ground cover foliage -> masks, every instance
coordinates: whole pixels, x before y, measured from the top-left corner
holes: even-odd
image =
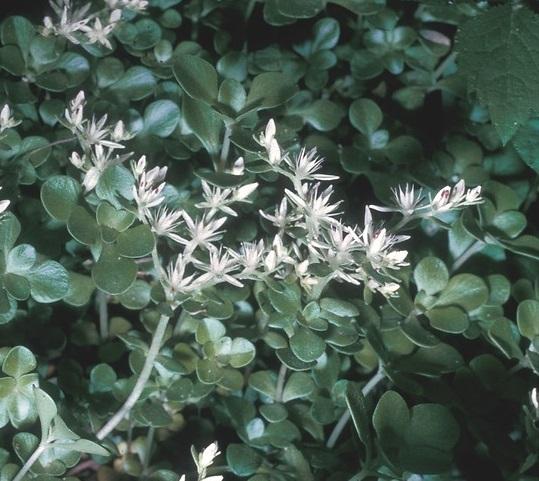
[[[113,0],[2,3],[0,34],[0,481],[43,480],[271,481],[452,480],[539,480],[539,398],[535,388],[539,371],[539,240],[533,214],[536,209],[539,165],[538,8],[534,1],[404,0]]]

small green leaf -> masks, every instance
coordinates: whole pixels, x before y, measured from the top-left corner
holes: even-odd
[[[414,280],[419,290],[422,290],[429,295],[433,295],[443,290],[446,286],[449,280],[449,273],[445,264],[441,259],[434,257],[425,257],[419,262],[414,270]]]
[[[532,340],[539,335],[539,301],[532,299],[528,299],[519,303],[517,311],[517,321],[518,327],[522,335]]]
[[[314,383],[311,376],[309,374],[302,372],[293,372],[290,376],[285,385],[282,398],[283,402],[286,403],[295,399],[299,399],[310,395],[314,389]]]
[[[235,475],[243,477],[249,476],[255,473],[262,462],[262,458],[254,449],[242,444],[229,444],[227,447],[226,454],[227,464]]]
[[[69,290],[63,300],[68,304],[74,306],[83,306],[88,303],[95,288],[95,284],[91,277],[72,272],[69,272]]]
[[[47,393],[37,387],[34,392],[37,410],[41,425],[41,440],[47,440],[50,427],[54,418],[55,418],[58,412],[54,401]]]
[[[75,240],[85,245],[91,245],[96,243],[99,234],[96,220],[94,215],[90,214],[86,209],[80,206],[75,206],[72,210],[68,219],[67,226],[69,232]]]
[[[315,361],[320,357],[325,350],[325,342],[310,330],[305,328],[298,328],[290,340],[290,347],[293,353],[301,360],[305,362]]]
[[[32,296],[37,302],[48,303],[55,302],[63,298],[69,292],[69,275],[65,268],[57,262],[53,261],[46,261],[26,274],[26,276],[30,283]]]
[[[132,228],[131,228],[119,234],[117,240],[117,252],[121,255],[126,257],[135,258],[143,257],[151,253],[155,244],[155,238],[149,226],[143,224]]]
[[[23,346],[16,346],[9,350],[3,361],[2,370],[6,375],[18,378],[23,375],[32,371],[36,368],[37,362],[33,353],[27,348]]]
[[[292,97],[297,92],[297,87],[287,75],[277,72],[267,72],[258,75],[253,79],[246,101],[246,107],[241,111],[244,113],[253,110],[258,110],[272,108],[284,103]]]
[[[469,327],[469,318],[465,311],[456,306],[444,306],[442,307],[436,307],[430,310],[426,314],[432,327],[441,331],[455,334],[462,333]]]
[[[465,273],[466,274],[459,274],[451,278],[446,286],[441,293],[436,303],[436,306],[447,305],[457,305],[468,311],[470,311],[480,306],[488,300],[488,289],[484,281],[480,278],[474,275]]]
[[[43,185],[41,189],[41,198],[43,205],[49,214],[55,219],[63,221],[67,221],[78,200],[81,190],[80,184],[70,177],[64,176],[52,176]]]
[[[175,78],[188,95],[193,98],[204,102],[207,104],[212,104],[216,102],[218,94],[218,77],[215,68],[207,61],[197,56],[185,54],[181,54],[174,57],[173,71]]]
[[[116,295],[123,293],[132,285],[136,278],[138,269],[136,264],[133,260],[122,257],[114,248],[105,248],[99,259],[94,265],[92,269],[92,277],[95,283],[100,289],[109,294]]]
[[[14,248],[9,252],[7,260],[6,271],[18,274],[23,274],[32,268],[36,261],[37,255],[34,247],[28,244],[20,244]]]
[[[323,0],[276,0],[279,13],[284,16],[294,18],[310,18],[316,15],[324,8],[325,4]]]
[[[178,106],[170,100],[159,100],[154,102],[153,102],[146,107],[144,114],[144,127],[145,131],[153,135],[164,138],[172,134],[180,120],[180,111]]]
[[[372,135],[379,127],[381,125],[383,118],[382,112],[376,103],[369,99],[357,99],[350,105],[349,114],[350,121],[355,128],[360,131],[363,135],[368,136]]]

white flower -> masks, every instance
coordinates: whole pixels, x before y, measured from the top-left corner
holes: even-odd
[[[212,186],[203,179],[201,183],[203,190],[204,201],[196,204],[196,207],[209,210],[208,217],[211,218],[216,212],[221,211],[232,216],[237,216],[237,213],[227,205],[232,202],[231,196],[233,192],[232,189],[228,188],[223,189],[216,186]]]
[[[97,122],[94,116],[91,122],[86,122],[80,130],[79,128],[80,134],[79,136],[83,144],[88,146],[97,145],[101,145],[113,149],[124,149],[123,145],[106,138],[110,135],[110,128],[105,126],[108,117],[104,114]]]
[[[261,238],[258,242],[242,242],[239,252],[230,251],[231,254],[244,269],[237,277],[244,278],[248,278],[255,279],[257,271],[263,264],[263,257],[265,249],[264,242]]]
[[[407,251],[390,251],[393,245],[408,239],[408,236],[397,236],[389,234],[385,228],[375,230],[373,226],[372,216],[368,207],[365,207],[365,224],[362,236],[362,241],[365,248],[365,255],[375,270],[379,270],[383,268],[397,269],[408,264],[405,260],[407,256]]]
[[[374,205],[369,206],[371,209],[382,212],[400,212],[405,216],[409,216],[413,214],[423,199],[422,189],[416,191],[414,186],[406,183],[403,190],[402,186],[392,189],[394,202],[396,207],[385,207]]]
[[[338,222],[333,218],[340,213],[337,210],[341,202],[333,204],[329,202],[330,198],[333,193],[333,187],[330,186],[320,193],[318,191],[320,183],[314,184],[306,184],[302,185],[302,192],[298,194],[286,189],[285,192],[288,197],[302,212],[305,218],[304,227],[312,234],[317,234],[321,226]]]
[[[121,120],[116,123],[111,135],[112,140],[116,142],[121,142],[123,141],[128,140],[134,137],[134,134],[133,134],[126,130],[123,121],[122,122]]]
[[[223,252],[221,247],[218,249],[214,248],[209,251],[209,264],[196,260],[197,267],[207,272],[198,278],[197,284],[203,287],[223,282],[228,283],[237,287],[243,287],[242,283],[231,275],[229,274],[238,268],[237,260],[227,251]],[[212,462],[214,457],[218,454],[216,442],[215,446],[211,445],[203,451],[199,458],[199,463],[202,464],[202,459],[212,459],[208,465]],[[214,451],[217,453],[210,457]]]
[[[155,167],[146,173],[146,159],[143,155],[139,160],[131,163],[133,173],[137,180],[137,185],[133,186],[133,195],[138,207],[139,214],[139,218],[144,221],[151,216],[149,208],[157,207],[166,199],[162,193],[166,185],[163,181],[166,175],[167,167]]]
[[[281,162],[282,158],[281,151],[280,147],[276,139],[272,139],[270,146],[268,150],[268,162],[273,166],[278,166]]]
[[[7,129],[12,128],[20,124],[21,122],[20,120],[16,120],[12,115],[11,109],[8,104],[5,104],[0,112],[0,133]]]
[[[285,246],[280,235],[276,235],[273,240],[272,249],[268,253],[264,259],[264,265],[266,273],[271,273],[278,269],[279,266],[283,263],[294,264],[295,260],[289,255],[288,250]]]
[[[70,157],[70,162],[77,168],[81,170],[85,170],[84,169],[86,158],[84,154],[81,158],[78,152],[72,152],[71,156]]]
[[[320,174],[315,173],[320,169],[323,163],[323,158],[317,156],[317,152],[315,148],[313,148],[308,151],[303,147],[300,152],[293,161],[285,157],[285,161],[292,170],[296,182],[301,183],[306,180],[312,180],[327,181],[336,180],[340,177],[334,175]]]
[[[1,200],[0,203],[0,214],[1,214],[6,211],[6,210],[10,204],[10,200]],[[3,187],[0,187],[0,191],[2,188]]]
[[[149,223],[153,232],[154,232],[159,236],[165,236],[177,241],[180,238],[176,232],[177,228],[181,225],[183,217],[182,215],[182,211],[176,210],[169,211],[166,207],[160,206],[156,213],[150,213],[149,218]]]
[[[462,178],[453,188],[446,186],[439,191],[431,201],[430,204],[431,208],[434,213],[441,212],[446,212],[453,209],[461,208],[465,206],[478,204],[482,202],[481,193],[481,187],[479,186],[473,189],[469,189],[466,191],[464,180]]]
[[[209,250],[213,247],[212,242],[219,240],[221,238],[223,231],[219,230],[227,220],[225,217],[213,220],[209,220],[205,217],[200,218],[202,219],[193,220],[187,212],[182,213],[189,235],[184,238],[180,238],[179,235],[176,241],[186,246],[186,251],[191,252],[198,247],[203,247]]]
[[[285,229],[288,224],[297,220],[301,216],[295,215],[297,216],[289,215],[288,212],[288,207],[287,198],[284,196],[280,204],[275,210],[273,215],[266,213],[261,210],[259,212],[261,216],[269,221],[274,225],[280,229]]]
[[[539,399],[538,392],[537,388],[534,387],[531,392],[531,400],[533,405],[536,410],[539,410]]]
[[[233,200],[238,201],[245,201],[246,198],[252,193],[256,190],[259,184],[255,182],[256,183],[247,184],[240,187],[234,190],[233,196]]]
[[[91,167],[86,171],[83,182],[87,192],[91,191],[95,187],[101,176],[108,167],[122,162],[125,158],[125,156],[122,157],[118,156],[112,157],[113,150],[109,148],[106,150],[100,145],[95,145],[90,155]],[[77,167],[85,171],[85,157],[79,159],[78,154],[76,155],[72,154],[70,161],[75,162]]]
[[[112,49],[112,45],[108,38],[115,26],[115,23],[112,23],[103,25],[100,19],[96,18],[92,27],[85,24],[80,27],[80,30],[85,33],[90,44],[97,43],[101,44],[109,49]]]
[[[47,16],[43,19],[44,25],[42,32],[44,36],[55,35],[62,36],[74,44],[79,44],[80,40],[75,34],[82,31],[83,27],[90,21],[90,16],[86,16],[92,4],[88,3],[77,9],[72,9],[70,0],[58,0],[57,3],[50,1],[51,6],[60,20],[56,25],[51,18]]]
[[[272,141],[273,141],[276,133],[276,128],[274,120],[270,119],[267,124],[264,133],[260,134],[260,135],[257,141],[262,146],[268,151],[270,150]]]
[[[231,172],[234,175],[243,175],[245,170],[243,157],[239,157],[234,163]]]
[[[198,464],[200,467],[207,468],[212,464],[214,460],[220,453],[217,442],[213,442],[200,453],[198,459]]]
[[[194,273],[186,277],[185,273],[188,262],[185,256],[181,254],[179,254],[174,262],[169,263],[163,275],[163,282],[168,289],[173,293],[184,293],[192,290],[195,279]]]

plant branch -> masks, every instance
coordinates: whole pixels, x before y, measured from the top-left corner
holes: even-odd
[[[44,443],[40,443],[39,445],[33,453],[28,459],[17,474],[11,481],[20,481],[24,478],[27,473],[43,453],[48,447],[48,444]]]
[[[283,393],[286,377],[287,369],[286,365],[282,364],[281,365],[278,376],[276,388],[276,401],[278,402],[282,402]]]
[[[342,432],[346,426],[351,417],[349,409],[346,409],[332,431],[325,446],[328,448],[333,448],[338,440]],[[384,379],[385,375],[380,367],[377,372],[365,385],[362,389],[362,393],[365,398],[383,379]]]
[[[456,271],[469,259],[474,255],[479,252],[484,248],[485,244],[484,242],[477,240],[458,256],[455,258],[453,264],[451,268],[451,273]]]
[[[143,469],[142,473],[147,473],[151,458],[151,452],[153,444],[154,439],[155,429],[152,425],[148,429],[145,446],[144,452]]]
[[[99,316],[100,337],[102,341],[107,340],[109,333],[108,324],[109,319],[108,310],[108,295],[99,289],[96,295],[96,304]]]
[[[441,62],[434,72],[433,75],[434,80],[437,81],[443,74],[448,65],[454,61],[457,55],[458,54],[454,51],[453,51]]]
[[[230,148],[230,138],[232,131],[232,127],[227,125],[225,129],[224,137],[223,138],[223,142],[220,155],[218,167],[218,172],[224,172],[226,167],[226,163],[228,156]]]
[[[148,352],[142,369],[132,391],[122,406],[97,433],[96,435],[99,440],[103,440],[124,418],[131,410],[139,399],[146,384],[152,372],[155,360],[159,352],[169,320],[168,316],[162,315],[153,336],[150,347]]]

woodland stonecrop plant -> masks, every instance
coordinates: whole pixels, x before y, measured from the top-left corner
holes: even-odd
[[[526,218],[537,207],[539,46],[537,6],[533,1],[337,0],[58,0],[50,4],[4,0],[1,11],[17,12],[0,23],[0,481],[194,481],[345,481],[398,480],[475,481],[480,479],[539,480],[539,397],[536,384],[539,371],[539,241],[537,227]]]

